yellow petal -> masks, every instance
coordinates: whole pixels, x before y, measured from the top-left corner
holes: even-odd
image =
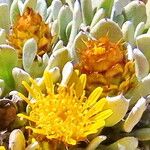
[[[101,94],[103,90],[101,87],[96,88],[92,93],[91,93],[84,106],[84,109],[86,109],[90,107],[97,101]]]

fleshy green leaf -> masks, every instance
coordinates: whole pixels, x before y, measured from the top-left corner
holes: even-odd
[[[140,80],[146,76],[148,75],[149,71],[149,62],[148,61],[142,52],[138,49],[134,49],[133,53],[135,61],[135,72],[138,79]]]
[[[69,39],[68,46],[67,44],[68,49],[71,49],[74,42],[74,40],[79,30],[80,26],[82,22],[82,15],[79,1],[77,1],[79,0],[75,1],[74,6],[73,15],[72,24],[72,28]]]
[[[68,83],[73,72],[73,66],[71,62],[67,62],[64,67],[62,71],[62,76],[61,85],[66,87]]]
[[[5,86],[5,84],[4,80],[0,79],[0,96],[3,94]]]
[[[87,36],[84,32],[80,31],[77,35],[74,42],[75,46],[74,47],[74,51],[71,52],[71,56],[73,56],[74,60],[77,61],[78,61],[78,60],[80,56],[78,55],[80,55],[79,52],[80,50],[80,52],[86,49],[87,47],[85,43],[87,40],[88,42],[88,37]]]
[[[6,32],[8,32],[10,27],[10,23],[9,12],[9,8],[7,4],[5,3],[0,3],[0,28],[2,28],[6,30]]]
[[[23,14],[25,11],[27,7],[28,9],[28,7],[33,9],[34,11],[35,9],[37,4],[37,0],[26,0],[23,6],[21,13]]]
[[[138,146],[138,140],[136,138],[132,137],[125,137],[121,139],[107,147],[106,150],[121,150],[120,147],[124,147],[125,149],[126,150],[135,150]]]
[[[95,14],[92,20],[90,27],[91,28],[95,25],[96,25],[97,22],[105,17],[105,10],[102,8],[98,10]]]
[[[138,49],[140,49],[142,52],[146,57],[149,62],[150,65],[150,34],[143,34],[139,36],[136,38],[136,41]]]
[[[1,65],[0,70],[0,79],[4,80],[5,82],[5,88],[6,92],[10,91],[10,90],[14,89],[14,80],[12,74],[12,70],[17,64],[17,54],[15,50],[16,49],[14,49],[11,47],[7,45],[0,45],[0,67]]]
[[[21,130],[17,129],[16,129],[12,131],[9,137],[9,149],[14,150],[21,150],[25,149],[25,138]]]
[[[37,0],[37,3],[36,8],[35,8],[38,13],[42,16],[43,20],[45,20],[47,15],[47,5],[45,0]]]
[[[67,39],[68,41],[71,33],[72,27],[72,21],[70,21],[67,26],[66,29],[66,33]]]
[[[87,150],[95,150],[102,141],[106,140],[107,137],[102,135],[100,136],[99,136],[93,139],[90,143],[86,149]]]
[[[150,128],[142,128],[140,129],[136,130],[132,133],[136,138],[137,136],[138,140],[143,141],[149,141],[150,139]]]
[[[104,107],[104,109],[111,109],[113,113],[109,118],[107,118],[105,123],[107,123],[104,125],[108,127],[113,126],[123,119],[128,110],[129,104],[129,100],[124,97],[123,95],[118,95],[120,96],[112,97],[107,97],[107,103]]]
[[[150,8],[149,10],[150,6],[150,1],[148,0],[147,0],[146,7],[146,11],[147,17],[146,26],[145,24],[146,28],[150,28]]]
[[[72,17],[72,13],[69,7],[70,6],[65,5],[63,6],[62,6],[58,15],[58,21],[59,31],[59,35],[60,39],[64,41],[65,44],[67,44],[67,43],[66,28],[69,22],[71,21]]]
[[[123,35],[121,30],[119,26],[117,26],[119,25],[109,19],[101,19],[91,30],[91,34],[94,38],[99,39],[101,37],[108,36],[112,42],[117,42],[123,38]]]
[[[57,19],[59,12],[62,6],[62,2],[60,0],[56,0],[52,2],[51,6],[52,8],[51,7],[52,11],[52,15],[53,21]]]
[[[69,6],[72,11],[73,11],[74,4],[75,0],[65,0],[66,2]]]
[[[81,8],[82,12],[83,22],[85,25],[90,25],[93,17],[93,13],[91,0],[83,0],[79,1],[81,2]]]
[[[0,29],[0,44],[5,44],[6,42],[6,33],[4,29]]]
[[[113,3],[114,5],[114,0],[101,0],[100,3],[99,8],[104,8],[105,12],[106,12],[106,16],[109,17],[110,17],[112,11]]]
[[[144,22],[140,22],[137,26],[135,30],[134,37],[135,40],[136,38],[136,37],[140,35],[144,32],[145,24]]]
[[[61,40],[59,40],[56,44],[53,49],[53,52],[64,47],[63,45],[63,41]]]
[[[127,21],[123,24],[122,28],[123,36],[125,41],[129,42],[130,44],[134,45],[134,26],[132,22],[131,21]]]
[[[146,14],[146,9],[145,4],[141,1],[134,1],[130,2],[127,6],[124,7],[124,11],[123,13],[126,20],[128,20],[132,21],[135,27],[141,22],[146,22],[147,17]]]
[[[70,61],[70,56],[69,58],[68,50],[66,48],[62,48],[52,53],[52,55],[50,57],[48,64],[47,69],[50,69],[54,67],[59,67],[61,70],[67,62]]]
[[[32,64],[35,58],[37,51],[37,44],[35,40],[35,39],[32,38],[32,39],[27,40],[24,45],[23,48],[23,54],[22,58],[23,62],[23,66],[25,70],[25,71],[29,72]]]
[[[13,24],[17,21],[19,14],[20,16],[20,11],[18,5],[18,0],[14,0],[12,4],[11,3],[10,12],[10,18],[11,24]]]
[[[134,107],[133,107],[128,116],[123,124],[123,128],[125,132],[131,132],[134,127],[140,120],[143,114],[143,113],[146,109],[146,99],[142,97],[143,98],[140,98]]]
[[[131,106],[133,106],[138,100],[139,99],[141,98],[139,97],[144,97],[150,94],[150,87],[149,89],[150,81],[150,74],[149,74],[141,80],[135,88],[130,91],[127,92],[126,97],[130,97],[131,98],[130,105]]]
[[[14,80],[15,80],[15,88],[17,91],[25,93],[26,90],[25,89],[23,85],[22,86],[22,81],[25,81],[29,83],[29,81],[30,75],[26,72],[23,70],[19,68],[15,67],[16,68],[13,68],[12,72]]]

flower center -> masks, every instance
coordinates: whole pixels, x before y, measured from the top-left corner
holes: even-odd
[[[125,93],[133,87],[135,86],[136,82],[135,71],[134,66],[134,62],[132,61],[127,60],[126,55],[126,51],[122,43],[118,42],[119,43],[114,43],[110,41],[108,37],[103,37],[97,40],[90,40],[86,42],[85,43],[87,48],[81,52],[79,51],[79,62],[76,67],[82,72],[80,73],[86,73],[87,75],[87,89],[90,93],[95,87],[100,86],[102,86],[104,90],[104,95],[112,96],[117,94],[124,93]]]
[[[22,56],[22,49],[25,43],[28,39],[33,38],[36,40],[38,48],[37,55],[41,56],[45,53],[49,51],[51,46],[52,40],[52,36],[50,32],[49,26],[43,21],[42,22],[42,17],[37,13],[32,10],[31,8],[27,8],[23,15],[19,17],[17,22],[13,25],[12,29],[9,34],[8,36],[8,40],[10,44],[11,45],[17,49],[19,57],[20,59]]]

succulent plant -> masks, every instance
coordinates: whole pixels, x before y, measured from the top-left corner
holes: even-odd
[[[136,150],[141,148],[146,149],[150,149],[149,103],[150,87],[149,89],[150,75],[150,55],[149,51],[150,43],[150,1],[130,0],[27,0],[12,0],[8,1],[0,1],[0,95],[2,99],[0,101],[0,119],[4,121],[0,126],[1,131],[0,134],[1,144],[6,148],[0,146],[0,149],[23,150],[44,149],[42,150],[57,149],[62,149],[77,150],[81,149],[94,150],[118,150],[123,149]],[[14,113],[8,114],[12,111]]]
[[[51,30],[50,23],[48,17],[46,1],[31,1],[29,0],[25,2],[16,0],[12,2],[10,8],[8,3],[0,3],[0,12],[1,10],[0,19],[0,41],[1,57],[2,55],[1,62],[1,83],[1,95],[5,95],[12,90],[20,90],[18,91],[24,90],[21,85],[22,79],[27,80],[30,75],[34,77],[41,77],[43,72],[46,67],[48,63],[49,59],[48,53],[52,53],[52,47],[55,40],[56,35],[52,35]],[[40,7],[41,3],[43,7]],[[14,67],[20,67],[17,69]]]

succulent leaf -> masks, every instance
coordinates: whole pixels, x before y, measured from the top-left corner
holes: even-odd
[[[53,21],[57,19],[59,12],[62,6],[62,2],[59,0],[54,0],[53,2],[52,0],[51,8],[52,6],[51,10],[52,8],[52,15]]]
[[[73,72],[73,66],[71,62],[67,62],[64,67],[62,71],[62,79],[60,85],[61,83],[61,85],[66,87],[68,83]]]
[[[25,148],[25,138],[21,130],[17,129],[16,129],[12,131],[9,137],[9,149],[12,150],[24,150]]]
[[[30,75],[26,72],[23,70],[19,68],[15,67],[14,69],[13,67],[12,74],[15,81],[15,89],[20,92],[25,93],[25,89],[22,84],[22,81],[25,81],[29,83],[30,81],[29,82]]]
[[[23,57],[22,55],[23,62],[23,66],[25,70],[25,71],[30,72],[31,67],[37,53],[37,44],[35,39],[34,38],[30,38],[32,39],[27,40],[24,45],[23,48]]]
[[[68,41],[71,33],[72,27],[72,21],[70,21],[67,26],[66,29],[66,33],[67,39]]]
[[[69,6],[71,10],[72,11],[73,11],[73,7],[74,7],[75,0],[65,0],[66,2]]]
[[[114,3],[112,10],[111,17],[112,20],[116,20],[117,17],[122,14],[123,9],[129,2],[130,4],[130,0],[115,0]],[[118,22],[117,21],[117,23],[118,23]]]
[[[40,146],[38,142],[36,141],[27,146],[25,150],[33,150],[40,149]]]
[[[21,13],[22,15],[25,11],[27,7],[28,9],[28,7],[33,9],[34,11],[36,9],[37,1],[38,0],[26,0],[23,5],[23,7]]]
[[[142,141],[146,141],[150,140],[150,128],[142,128],[140,129],[136,130],[132,133],[137,139],[138,137],[138,140]]]
[[[134,37],[135,40],[137,36],[141,35],[144,31],[145,27],[145,23],[144,22],[140,22],[137,26],[135,30]]]
[[[127,54],[128,60],[132,60],[133,62],[133,49],[131,44],[129,43],[127,43]]]
[[[0,67],[1,65],[0,70],[0,79],[4,80],[5,82],[5,88],[6,92],[10,91],[10,90],[14,89],[14,80],[12,74],[12,70],[17,64],[17,54],[15,50],[16,49],[14,49],[11,47],[7,45],[0,45]]]
[[[47,71],[52,74],[52,79],[53,83],[57,83],[60,78],[61,74],[60,73],[60,69],[58,67],[54,67],[54,68],[48,70],[48,68],[46,68],[46,72]],[[38,84],[42,90],[46,90],[45,87],[44,78],[43,77],[41,78],[37,78]]]
[[[98,146],[99,144],[105,140],[106,140],[107,137],[102,135],[100,136],[98,136],[92,140],[86,149],[87,150],[95,150]]]
[[[143,98],[140,98],[134,107],[133,107],[128,116],[125,120],[125,122],[123,124],[123,128],[125,132],[131,132],[134,127],[140,120],[143,114],[146,109],[146,104],[147,106],[146,101],[146,99],[142,97]]]
[[[70,6],[65,5],[63,6],[62,6],[60,10],[58,15],[58,19],[59,33],[59,37],[63,42],[64,40],[65,46],[67,43],[66,29],[69,22],[71,21],[72,17],[72,13],[69,7]]]
[[[47,12],[46,23],[48,24],[52,22],[53,18],[52,10],[52,6],[49,6],[48,10],[47,8]]]
[[[80,1],[81,5],[82,15],[83,19],[83,23],[86,25],[90,25],[93,17],[92,3],[91,0],[82,0]]]
[[[50,6],[53,0],[46,0],[48,6]]]
[[[127,21],[123,24],[122,28],[123,36],[125,41],[129,42],[130,44],[134,45],[134,26],[132,22],[131,21]]]
[[[6,33],[4,29],[0,29],[0,44],[6,44]]]
[[[74,41],[75,48],[74,46],[74,51],[71,52],[71,56],[73,56],[76,62],[77,60],[78,62],[79,57],[78,52],[78,50],[83,51],[81,50],[85,50],[86,46],[87,47],[85,43],[88,39],[87,35],[83,32],[81,30],[77,35]]]
[[[131,20],[133,23],[135,27],[141,22],[144,22],[145,23],[147,18],[146,13],[146,9],[145,4],[141,1],[133,1],[131,2],[127,5],[124,7],[124,13],[123,11],[124,16],[126,19],[127,20]]]
[[[101,37],[103,37],[107,35],[109,39],[113,42],[117,42],[123,38],[123,35],[121,30],[117,23],[114,22],[109,19],[101,19],[91,30],[91,34],[94,38],[99,39]]]
[[[136,41],[138,49],[142,51],[142,52],[145,56],[149,62],[150,65],[150,51],[149,53],[150,48],[149,50],[150,44],[150,35],[148,34],[143,34],[139,36],[136,38]]]
[[[121,27],[123,24],[125,20],[124,16],[122,14],[117,16],[113,19],[116,23],[119,23],[117,24]]]
[[[149,84],[150,86],[150,74],[147,75],[147,76],[143,78],[133,90],[129,91],[128,92],[126,95],[126,97],[131,97],[130,106],[132,106],[141,98],[139,97],[144,97],[148,95],[149,95],[150,91]]]
[[[91,23],[90,28],[94,27],[94,24],[95,26],[97,22],[105,17],[105,10],[103,8],[99,8],[101,9],[97,10],[97,12],[95,13]]]
[[[57,19],[52,23],[51,32],[54,37],[54,41],[57,41],[59,33],[59,28],[58,19]]]
[[[148,75],[150,67],[149,69],[149,63],[147,59],[142,52],[138,49],[134,49],[133,53],[135,61],[135,72],[138,79],[140,80],[146,76]]]
[[[18,7],[21,15],[23,13],[23,9],[24,5],[22,1],[23,0],[18,0]]]
[[[138,140],[136,138],[132,137],[125,137],[121,139],[107,147],[106,150],[120,150],[120,146],[124,147],[126,149],[131,150],[135,150],[138,146]]]
[[[106,118],[106,126],[111,127],[109,126],[113,126],[123,119],[128,110],[129,104],[129,100],[124,97],[123,95],[118,95],[120,96],[112,97],[107,97],[107,104],[103,107],[106,109],[110,109],[114,112],[113,113],[107,120]]]
[[[79,30],[80,26],[80,25],[82,22],[82,16],[80,4],[78,0],[76,0],[74,4],[73,16],[72,23],[72,28],[69,39],[67,46],[69,50],[72,46],[72,42],[73,43],[76,36]]]
[[[61,40],[59,40],[56,44],[53,49],[53,52],[64,47],[63,45],[63,41]]]
[[[50,69],[54,67],[59,67],[61,70],[64,66],[70,59],[68,52],[69,51],[65,48],[62,48],[52,53],[52,55],[50,57],[48,64],[47,69]]]
[[[0,28],[1,28],[5,29],[7,33],[8,33],[10,26],[10,18],[8,17],[9,15],[9,9],[8,4],[4,3],[0,3],[0,13],[1,11],[0,16]]]
[[[5,84],[4,80],[0,79],[0,98],[3,93],[4,92]]]
[[[47,5],[45,0],[37,0],[37,4],[35,10],[42,16],[43,20],[46,20],[47,12]]]
[[[146,7],[147,20],[146,23],[145,27],[148,28],[150,28],[150,8],[149,10],[150,6],[150,1],[148,0],[147,0]]]
[[[11,5],[10,10],[10,18],[11,24],[14,24],[16,22],[17,18],[20,14],[20,11],[18,5],[18,0],[14,0]]]
[[[111,16],[112,9],[114,2],[114,0],[101,0],[99,6],[99,8],[104,8],[105,12],[106,12],[106,16],[109,17]]]

